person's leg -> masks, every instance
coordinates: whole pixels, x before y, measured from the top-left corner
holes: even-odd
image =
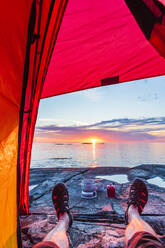
[[[128,244],[129,243],[128,247],[132,248],[136,247],[135,244],[138,247],[143,247],[143,243],[149,243],[154,242],[157,244],[156,245],[152,247],[162,247],[157,235],[150,225],[143,220],[140,216],[141,212],[142,213],[143,209],[147,202],[148,198],[148,192],[147,188],[145,184],[142,180],[138,179],[136,179],[131,186],[129,195],[128,204],[128,205],[125,216],[126,222],[128,224],[125,233],[125,238],[126,248]]]
[[[69,204],[68,206],[69,199],[69,195],[66,186],[62,183],[58,183],[54,188],[52,194],[52,200],[57,213],[58,221],[56,225],[45,237],[42,242],[39,243],[32,247],[35,248],[49,248],[47,247],[54,248],[68,248],[69,246],[69,240],[67,235],[67,231],[68,229],[72,224],[72,216],[69,210]]]
[[[128,212],[128,224],[125,232],[125,236],[126,244],[127,244],[129,240],[133,237],[135,233],[141,232],[145,232],[150,233],[154,236],[157,237],[157,235],[150,225],[143,220],[142,219],[139,214],[138,209],[132,205],[132,206],[129,207]]]
[[[51,241],[55,243],[55,244],[61,248],[68,248],[69,246],[69,242],[68,238],[67,233],[66,233],[69,227],[69,217],[67,213],[64,213],[64,215],[60,216],[59,220],[57,224],[46,236],[43,240],[44,241]]]

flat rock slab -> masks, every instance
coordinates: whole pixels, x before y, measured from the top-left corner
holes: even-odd
[[[165,165],[143,165],[133,168],[107,167],[69,169],[71,168],[42,168],[31,169],[30,180],[30,194],[29,196],[31,215],[27,216],[22,216],[20,220],[22,232],[23,247],[31,247],[38,242],[42,240],[47,233],[52,229],[57,221],[56,213],[52,204],[51,197],[52,189],[57,182],[65,182],[68,188],[70,197],[70,206],[74,221],[72,227],[68,232],[70,243],[70,247],[79,248],[106,247],[117,248],[124,247],[124,232],[125,228],[124,217],[124,213],[127,206],[128,195],[131,182],[136,176],[142,179],[146,182],[149,192],[149,199],[142,216],[155,230],[162,239],[165,232],[165,188],[159,187],[153,184],[148,184],[146,180],[157,177],[165,178]],[[84,178],[94,178],[97,190],[97,198],[93,199],[85,199],[81,198],[81,183]],[[121,184],[121,183],[106,179],[102,176],[122,175],[120,174],[127,174],[128,182]],[[116,194],[116,198],[107,198],[106,185],[112,183],[115,185]]]

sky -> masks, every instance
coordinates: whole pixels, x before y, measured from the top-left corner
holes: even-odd
[[[165,142],[165,76],[140,80],[108,86],[101,87],[62,95],[41,100],[40,103],[37,121],[35,131],[35,141],[40,142],[72,142],[90,142],[92,138],[97,140],[97,142]]]

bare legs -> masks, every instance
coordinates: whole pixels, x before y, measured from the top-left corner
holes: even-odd
[[[140,232],[145,232],[150,233],[157,238],[158,238],[157,235],[150,225],[143,220],[142,219],[139,214],[138,210],[135,206],[131,205],[128,210],[128,220],[129,224],[127,226],[125,233],[125,243],[127,244],[130,239],[132,238],[135,233]],[[57,224],[46,236],[43,241],[49,241],[53,242],[61,248],[69,248],[69,242],[68,237],[66,231],[68,230],[69,224],[69,218],[67,213],[64,213],[64,215],[60,216],[59,220]]]
[[[154,236],[157,237],[157,235],[153,229],[152,229],[150,225],[143,220],[142,219],[139,214],[137,207],[131,205],[128,210],[128,221],[129,223],[126,229],[125,234],[125,239],[126,245],[131,238],[132,238],[135,233],[140,232],[146,232],[150,233]]]
[[[55,227],[47,234],[43,241],[50,241],[55,243],[60,248],[68,248],[69,246],[69,242],[68,237],[66,231],[68,230],[69,224],[69,218],[67,213],[64,213],[64,215],[60,216],[59,220]]]
[[[151,226],[141,219],[140,214],[147,202],[148,198],[148,192],[145,184],[141,179],[136,179],[131,186],[130,191],[128,202],[128,206],[125,215],[125,220],[128,225],[125,232],[125,242],[127,246],[129,240],[133,237],[135,233],[143,232],[145,233],[149,233],[154,236],[157,243],[155,247],[164,247],[159,244],[159,240],[155,232],[151,227]],[[64,183],[60,183],[55,186],[53,190],[52,197],[53,203],[59,220],[57,224],[46,236],[43,241],[48,243],[52,241],[52,246],[49,247],[54,247],[54,244],[60,248],[69,248],[69,241],[66,231],[67,233],[68,227],[72,225],[72,215],[70,214],[68,202],[69,198],[68,192],[66,187]],[[42,242],[35,246],[36,248],[43,247]],[[138,241],[134,240],[134,245],[133,242],[131,247],[135,247]],[[137,237],[142,240],[143,239],[136,236]],[[142,235],[145,236],[145,234]],[[144,241],[145,243],[145,238]]]
[[[135,206],[131,205],[128,210],[128,220],[129,224],[127,226],[125,233],[125,243],[127,244],[130,239],[132,238],[135,233],[140,232],[145,232],[150,233],[157,238],[158,238],[157,235],[150,225],[143,220],[141,218],[139,214],[138,210]],[[69,248],[69,242],[68,237],[66,231],[68,230],[69,224],[69,218],[67,213],[64,213],[64,215],[60,216],[59,220],[55,227],[47,234],[43,241],[50,241],[55,243],[60,248]]]

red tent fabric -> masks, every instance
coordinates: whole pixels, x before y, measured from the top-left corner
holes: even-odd
[[[0,243],[2,247],[9,248],[21,246],[19,227],[19,214],[29,214],[29,204],[28,193],[31,151],[35,124],[40,99],[79,90],[156,76],[165,75],[165,9],[163,0],[89,0],[29,0],[25,1],[17,0],[12,3],[8,1],[4,1],[1,6],[0,13],[1,36],[0,45],[1,62],[0,71],[0,110],[1,118],[0,125],[1,129],[0,138],[0,198],[1,202],[0,209]]]
[[[143,16],[144,7],[149,8],[144,4],[148,1],[134,0],[125,1],[117,0],[102,0],[104,1],[86,0],[82,1],[70,0],[67,6],[62,23],[50,64],[42,93],[42,98],[98,86],[106,85],[114,83],[131,81],[137,79],[156,76],[165,74],[165,61],[149,42],[145,37],[134,17],[131,13],[132,9],[135,10],[139,18],[143,19],[149,29],[154,20],[151,21],[148,16]],[[141,1],[143,5],[138,6]]]

